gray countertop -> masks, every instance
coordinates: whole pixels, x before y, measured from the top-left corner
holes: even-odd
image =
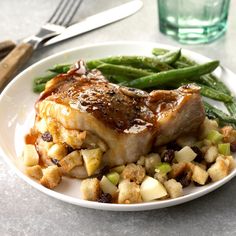
[[[109,235],[225,235],[236,235],[236,179],[232,180],[221,188],[201,198],[178,206],[145,212],[110,212],[88,209],[68,204],[47,196],[27,184],[17,176],[0,158],[0,235]],[[57,45],[37,51],[26,67],[43,58],[66,49],[87,44],[109,41],[125,40],[148,41],[156,42],[179,46],[190,49],[212,58],[220,59],[223,65],[236,72],[236,42],[236,19],[235,15],[236,1],[232,1],[229,18],[229,23],[227,33],[214,43],[207,45],[188,46],[179,44],[175,41],[166,37],[159,32],[156,5],[156,0],[143,0],[144,6],[138,13],[126,19],[72,39]],[[0,40],[11,39],[16,40],[34,33],[37,28],[48,18],[59,0],[10,0],[0,0]],[[126,1],[122,0],[84,0],[74,20],[79,20],[96,12],[107,9]]]

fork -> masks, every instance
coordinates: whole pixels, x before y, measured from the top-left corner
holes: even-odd
[[[77,10],[81,4],[82,0],[60,0],[59,4],[52,15],[49,19],[40,29],[38,33],[25,39],[12,50],[0,63],[0,89],[4,87],[4,86],[25,63],[29,60],[32,55],[33,51],[40,47],[41,44],[63,32],[70,23]]]

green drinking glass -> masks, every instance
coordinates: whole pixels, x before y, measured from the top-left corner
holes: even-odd
[[[159,23],[160,31],[165,34],[170,36],[177,40],[181,43],[188,44],[193,44],[208,43],[213,41],[223,35],[226,30],[227,26],[227,20],[230,1],[230,0],[158,0]]]

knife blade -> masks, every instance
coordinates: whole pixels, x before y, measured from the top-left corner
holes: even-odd
[[[86,18],[82,21],[78,23],[76,23],[70,26],[59,35],[47,41],[43,46],[47,46],[70,38],[101,27],[112,23],[132,15],[142,8],[143,4],[144,3],[140,0],[132,0],[132,1],[99,13],[92,16]]]

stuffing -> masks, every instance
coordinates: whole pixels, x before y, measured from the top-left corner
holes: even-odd
[[[99,180],[96,178],[91,178],[83,180],[81,184],[81,189],[80,187],[83,197],[83,199],[91,201],[95,201],[99,198],[101,193],[100,184]]]
[[[24,147],[23,156],[23,161],[25,166],[33,166],[38,164],[39,160],[39,156],[36,150],[34,145],[30,144],[26,144]]]
[[[198,165],[194,165],[194,167],[192,169],[192,180],[197,183],[201,185],[204,185],[205,184],[207,180],[209,175],[208,175],[207,171],[203,169],[199,166]]]
[[[227,176],[229,171],[229,163],[228,163],[222,158],[218,158],[220,159],[217,159],[215,163],[212,165],[211,166],[208,170],[209,171],[207,171],[210,177],[214,182],[219,180]]]
[[[204,158],[207,163],[211,163],[215,161],[218,155],[218,150],[216,146],[210,146],[207,150],[204,156]]]
[[[119,191],[118,198],[118,203],[120,204],[124,204],[137,203],[142,202],[142,200],[140,192],[140,188],[137,184],[126,179],[126,180],[121,181],[121,182],[118,186]]]
[[[26,167],[25,169],[25,173],[29,176],[34,178],[38,180],[40,180],[42,178],[43,174],[42,169],[40,165],[36,165],[31,167]]]
[[[72,152],[67,155],[61,160],[60,160],[59,164],[60,164],[64,172],[68,173],[71,170],[76,166],[80,166],[84,164],[83,163],[82,157],[80,151],[76,150]]]
[[[40,183],[46,187],[52,189],[56,187],[61,181],[61,174],[59,170],[59,167],[55,166],[50,166],[45,169],[43,169],[43,176],[40,180]]]
[[[145,168],[142,167],[142,166],[131,163],[126,166],[121,174],[121,176],[123,179],[127,179],[136,183],[139,184],[142,182],[145,176]]]
[[[171,198],[175,198],[179,197],[183,195],[183,188],[181,184],[174,179],[169,179],[169,180],[164,182],[164,185],[170,197]]]
[[[147,172],[149,175],[153,175],[155,173],[155,169],[158,164],[161,163],[161,158],[159,154],[157,153],[150,153],[149,155],[145,156],[145,168]]]
[[[221,130],[221,132],[223,136],[223,141],[226,143],[231,143],[236,141],[236,130],[234,130],[232,126],[224,126]]]
[[[48,151],[48,156],[51,158],[55,159],[60,160],[66,156],[67,154],[67,149],[65,145],[60,143],[56,144],[55,144],[50,147]]]

